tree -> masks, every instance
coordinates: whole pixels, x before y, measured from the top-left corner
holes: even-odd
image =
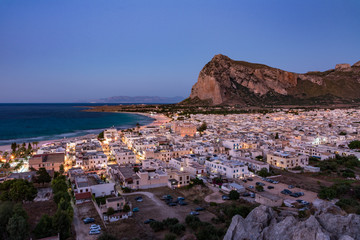
[[[330,187],[323,187],[319,192],[318,194],[319,198],[324,199],[328,199],[330,200],[336,197],[337,195],[337,194],[336,190]]]
[[[150,223],[150,227],[152,228],[154,232],[156,232],[160,231],[164,229],[164,224],[162,222],[156,221],[154,221]]]
[[[185,230],[185,226],[182,224],[177,223],[177,224],[172,225],[169,227],[170,231],[171,232],[176,234],[177,235],[181,235]]]
[[[44,184],[45,183],[49,183],[51,181],[51,177],[45,168],[38,168],[40,169],[36,172],[36,176],[35,179],[34,179],[36,183],[40,183]]]
[[[139,172],[140,169],[138,167],[134,167],[134,171],[135,173]]]
[[[265,191],[264,190],[263,186],[260,185],[256,185],[255,189],[259,192]]]
[[[207,125],[206,122],[203,122],[198,128],[197,130],[202,133],[203,132],[207,129]]]
[[[53,197],[55,203],[58,204],[60,203],[61,199],[63,199],[68,202],[71,200],[70,195],[69,196],[68,192],[58,191],[60,192],[55,193]]]
[[[61,240],[66,239],[70,236],[71,220],[71,219],[67,211],[61,210],[59,207],[53,218],[53,229],[57,230],[55,231],[59,233],[60,233],[60,238]]]
[[[32,151],[32,147],[29,141],[28,145],[28,149],[27,147],[29,153],[30,152]]]
[[[33,186],[34,185],[26,180],[20,179],[16,179],[14,180],[5,181],[4,183],[0,184],[0,200],[5,201],[12,201],[16,202],[27,201],[31,201],[35,198],[37,194],[37,189]]]
[[[276,132],[275,139],[279,139],[279,134],[277,133]]]
[[[62,163],[59,168],[59,172],[62,176],[64,173],[64,166]]]
[[[15,142],[11,143],[12,154],[13,153],[15,153],[18,145],[17,146],[16,142]]]
[[[9,220],[9,221],[6,228],[9,234],[9,239],[14,240],[22,240],[27,238],[28,232],[28,224],[25,218],[16,214],[14,214]]]
[[[114,208],[110,207],[107,209],[106,215],[109,216],[113,215],[115,212]]]
[[[350,149],[360,149],[360,141],[358,140],[353,140],[355,141],[351,141],[348,146]]]
[[[34,235],[35,233],[36,238],[43,238],[52,236],[56,233],[53,230],[53,218],[46,214],[43,214],[39,222],[36,226],[34,230]]]
[[[240,195],[237,191],[233,190],[231,190],[229,194],[229,198],[232,200],[238,200],[240,196]]]
[[[266,168],[262,168],[261,170],[257,172],[257,176],[258,175],[262,177],[267,177],[271,175],[267,169]]]
[[[99,140],[103,140],[104,138],[104,131],[103,131],[98,134],[98,138]]]
[[[60,176],[52,180],[51,185],[52,188],[54,193],[56,194],[56,193],[61,191],[63,192],[67,192],[68,187],[66,183],[65,176]]]
[[[168,227],[179,223],[179,220],[176,218],[168,218],[163,220],[163,224]]]
[[[110,235],[110,234],[106,232],[102,234],[98,239],[99,240],[117,240],[117,238],[112,235]]]
[[[123,208],[123,212],[129,212],[130,210],[130,206],[127,204],[125,204]]]

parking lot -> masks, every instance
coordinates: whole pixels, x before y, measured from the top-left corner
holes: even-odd
[[[94,206],[92,202],[87,202],[89,203],[84,203],[76,206],[74,209],[74,221],[73,221],[76,231],[77,235],[77,239],[86,239],[93,240],[97,239],[100,235],[89,235],[90,227],[91,224],[96,224],[100,225],[102,230],[101,233],[105,229],[99,215]],[[88,217],[93,218],[94,218],[96,222],[89,224],[84,224],[83,219]]]
[[[260,178],[259,177],[255,177],[254,176],[253,181],[247,181],[246,183],[242,181],[238,181],[238,183],[244,185],[248,192],[251,191],[255,193],[256,194],[257,192],[255,188],[256,182],[260,182],[264,184],[264,191],[266,191],[273,194],[278,196],[285,200],[285,199],[289,199],[293,200],[300,199],[310,202],[313,202],[316,198],[317,200],[317,193],[309,191],[295,187],[291,189],[290,190],[289,186],[285,184],[280,182],[276,184],[270,183],[266,181],[264,181]],[[289,190],[293,192],[303,192],[305,195],[297,198],[282,194],[281,191],[285,189],[289,189]],[[268,186],[273,186],[274,188],[272,189],[268,189]],[[254,188],[250,190],[249,186],[253,186]]]

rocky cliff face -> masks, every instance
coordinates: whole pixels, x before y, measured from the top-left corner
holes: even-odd
[[[241,105],[288,104],[293,104],[302,103],[311,104],[315,101],[346,102],[360,101],[360,62],[355,63],[352,67],[348,64],[337,64],[335,69],[330,70],[323,72],[309,72],[305,74],[300,74],[289,72],[264,65],[245,62],[243,61],[235,61],[223,55],[216,55],[200,72],[197,83],[192,88],[191,95],[184,103],[208,103],[214,105],[227,104],[232,105],[237,104]]]
[[[223,240],[305,240],[330,240],[334,239],[349,240],[360,240],[360,215],[352,214],[346,215],[336,214],[325,211],[318,212],[311,216],[307,219],[302,221],[290,214],[281,216],[270,207],[263,206],[259,206],[252,211],[245,219],[238,215],[234,216],[225,236]]]

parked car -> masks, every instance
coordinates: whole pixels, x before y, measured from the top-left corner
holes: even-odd
[[[201,207],[198,207],[194,209],[196,210],[194,211],[198,211],[196,212],[201,211],[205,210],[205,209]]]
[[[302,192],[297,192],[297,194],[301,195],[299,196],[304,196],[304,193]]]
[[[164,195],[164,197],[163,195],[161,199],[164,200],[170,199],[174,198],[170,195]]]
[[[100,225],[94,224],[93,224],[90,226],[90,230],[101,230],[101,229]]]
[[[248,181],[245,179],[241,180],[246,183]]]
[[[195,211],[192,211],[191,210],[190,215],[199,215],[199,212]]]
[[[230,200],[230,197],[227,195],[223,195],[222,198],[224,200]]]
[[[274,184],[278,184],[280,182],[276,181],[271,182]]]
[[[133,212],[139,212],[139,208],[137,207],[136,206],[133,210]]]
[[[183,197],[179,197],[176,199],[181,200],[185,200],[185,198]]]
[[[261,186],[265,186],[265,184],[261,182],[256,182],[256,185]]]
[[[270,189],[274,189],[274,186],[269,186],[266,188]]]
[[[182,206],[188,205],[188,203],[184,201],[183,202],[182,200],[177,203]]]
[[[249,181],[253,181],[253,179],[251,178],[246,179]]]
[[[293,197],[297,197],[296,198],[301,196],[297,194],[299,193],[290,193],[289,195]]]
[[[249,189],[254,189],[254,186],[251,185],[247,187],[251,188]]]
[[[155,221],[154,219],[148,219],[144,221],[144,224],[148,224]]]
[[[170,202],[169,204],[168,202],[168,206],[176,206],[178,204],[174,202]]]
[[[253,198],[255,198],[255,193],[250,193],[250,197]]]
[[[96,235],[101,233],[101,231],[99,230],[90,230],[89,233],[91,235]]]
[[[245,193],[244,192],[242,196],[247,197],[251,196],[250,195],[250,193],[246,192]]]
[[[295,188],[293,185],[289,185],[288,188],[290,189]]]
[[[293,192],[287,189],[285,189],[280,192],[283,194],[288,195],[292,193]]]
[[[95,219],[93,218],[86,218],[82,220],[84,221],[83,222],[86,224],[95,222]]]

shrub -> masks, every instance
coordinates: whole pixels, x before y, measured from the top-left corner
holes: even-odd
[[[231,190],[229,194],[229,198],[232,200],[238,200],[240,196],[240,195],[237,191],[233,190]]]
[[[159,231],[164,230],[164,225],[163,223],[158,221],[155,221],[150,223],[150,227],[152,228],[154,232],[158,232]]]
[[[179,220],[176,218],[168,218],[162,221],[165,226],[169,227],[171,226],[179,223]]]
[[[176,235],[169,233],[165,235],[164,240],[175,240],[176,239]]]
[[[217,206],[217,203],[215,202],[210,202],[210,206]]]
[[[186,225],[187,224],[191,229],[195,230],[201,225],[201,221],[200,220],[197,216],[189,215],[185,218]]]
[[[175,233],[177,235],[181,235],[185,230],[185,226],[182,224],[176,223],[178,224],[172,225],[170,227],[170,232]]]
[[[129,212],[130,210],[130,206],[127,204],[125,204],[123,208],[123,212]]]
[[[110,207],[107,209],[106,215],[109,216],[113,215],[115,212],[114,208]]]

